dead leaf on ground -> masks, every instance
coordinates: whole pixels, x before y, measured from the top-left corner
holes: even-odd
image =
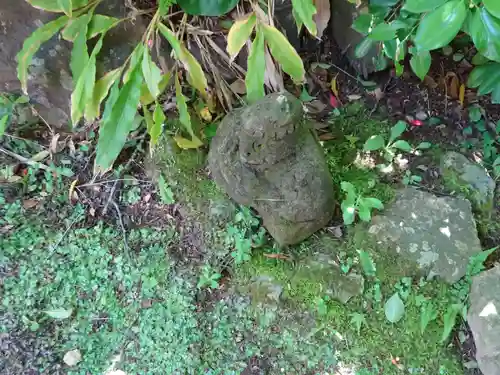
[[[427,75],[424,79],[423,81],[426,86],[432,89],[434,89],[438,87],[438,84],[431,76]]]
[[[58,142],[60,137],[60,133],[56,133],[52,138],[50,145],[50,152],[54,154],[58,152]]]
[[[40,201],[38,201],[34,199],[25,199],[27,200],[23,200],[23,208],[26,209],[31,209],[37,206],[39,202]]]
[[[78,349],[74,349],[74,350],[69,351],[64,355],[63,360],[65,364],[71,367],[76,366],[80,361],[81,363],[82,357],[81,353]]]
[[[335,136],[331,133],[324,133],[326,134],[321,134],[319,137],[320,140],[322,141],[326,141],[335,139]]]
[[[445,77],[445,83],[447,90],[447,95],[453,99],[459,99],[460,93],[460,82],[458,76],[453,72],[448,72]]]
[[[330,19],[331,13],[330,4],[330,0],[313,0],[317,11],[314,16],[314,20],[316,24],[317,28],[317,37],[320,38],[323,36],[324,31],[327,27]]]
[[[381,88],[379,86],[372,91],[366,91],[375,98],[377,102],[384,98],[385,94]]]

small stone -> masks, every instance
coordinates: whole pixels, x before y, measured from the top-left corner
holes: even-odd
[[[76,366],[80,361],[81,363],[82,357],[81,353],[78,349],[74,349],[74,350],[69,351],[64,355],[63,360],[65,364],[71,367]]]
[[[426,112],[422,111],[420,111],[415,114],[417,115],[415,115],[418,120],[423,121],[427,120],[428,116]]]

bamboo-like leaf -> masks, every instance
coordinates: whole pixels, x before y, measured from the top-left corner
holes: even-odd
[[[87,35],[88,25],[93,14],[88,13],[79,17],[75,22],[76,34],[71,54],[70,66],[72,73],[73,82],[77,82],[80,76],[88,62],[89,58],[88,50],[87,45]]]
[[[112,85],[119,79],[122,69],[118,68],[107,73],[100,79],[95,84],[93,93],[91,101],[86,105],[85,110],[85,118],[88,120],[92,120],[97,118],[100,114],[100,106],[102,102],[107,95]]]
[[[23,42],[23,47],[16,57],[18,64],[17,74],[20,81],[23,92],[27,95],[27,88],[28,68],[31,63],[33,57],[43,43],[49,40],[65,25],[68,20],[68,16],[63,16],[55,20],[46,24],[39,28],[29,37]]]
[[[305,69],[301,58],[285,36],[277,29],[271,26],[262,25],[265,39],[270,49],[272,55],[278,62],[284,71],[291,76],[295,83],[300,83],[304,81],[305,77]]]
[[[317,12],[316,8],[313,3],[313,0],[292,0],[292,3],[295,17],[299,17],[298,18],[297,22],[304,24],[311,34],[311,35],[316,36],[317,34],[317,27],[313,17]]]
[[[60,4],[60,0],[25,0],[34,7],[40,9],[47,11],[54,12],[63,12],[63,8]],[[88,4],[89,0],[72,0],[72,9],[77,9],[82,7]]]
[[[232,26],[229,32],[227,39],[227,52],[233,60],[250,37],[252,33],[256,23],[256,15],[253,13],[242,19],[236,21]]]
[[[102,121],[99,133],[99,141],[97,145],[95,165],[95,172],[104,172],[110,169],[124,146],[130,131],[133,125],[135,116],[139,102],[142,79],[140,64],[138,63],[130,74],[130,78],[119,91],[116,101],[107,100],[106,106],[110,106],[109,111],[106,107],[107,112]]]
[[[162,74],[160,69],[157,66],[152,60],[151,56],[148,49],[144,48],[142,63],[142,72],[148,89],[152,96],[156,99],[160,93],[159,85],[162,78]]]
[[[183,136],[173,136],[174,140],[178,146],[182,149],[196,149],[204,145],[203,144],[203,143],[198,137],[194,136],[193,135],[192,140],[187,139],[182,137]]]
[[[132,72],[135,68],[139,61],[142,61],[144,48],[148,48],[142,43],[138,43],[130,56],[130,60],[127,68],[123,76],[123,83],[127,82]]]
[[[72,16],[72,11],[73,7],[72,0],[57,0],[58,4],[59,4],[60,8],[67,16],[71,18]]]
[[[208,84],[205,75],[201,66],[191,53],[187,49],[181,41],[176,37],[175,33],[164,25],[160,23],[158,27],[160,31],[172,47],[178,60],[181,61],[188,74],[188,80],[191,85],[200,92],[203,97],[207,97]]]
[[[266,65],[265,59],[264,38],[263,31],[259,28],[252,44],[248,60],[248,69],[245,81],[247,93],[247,98],[250,103],[254,102],[265,96],[264,84]]]
[[[92,17],[88,29],[87,39],[90,39],[104,32],[106,32],[122,21],[117,18],[97,14]]]
[[[166,117],[160,104],[157,103],[156,107],[153,114],[153,125],[149,132],[151,139],[150,141],[151,147],[154,147],[157,143],[162,132],[163,125],[166,119]]]
[[[155,101],[155,99],[149,91],[149,90],[146,84],[144,83],[141,88],[141,97],[140,101],[143,106],[147,106]],[[160,94],[164,92],[167,87],[169,83],[172,76],[172,74],[170,71],[165,74],[162,77],[158,86],[159,86],[159,90]]]
[[[176,95],[177,105],[179,113],[179,119],[181,123],[184,127],[187,132],[194,138],[194,133],[192,128],[191,119],[188,110],[186,102],[186,98],[182,92],[182,89],[176,74],[175,81]]]

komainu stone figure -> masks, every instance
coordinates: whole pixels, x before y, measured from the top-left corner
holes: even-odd
[[[221,186],[237,203],[255,208],[263,219],[264,225],[279,244],[285,245],[298,243],[326,225],[332,217],[334,209],[333,184],[324,156],[324,152],[311,128],[305,120],[301,102],[289,93],[284,92],[271,94],[251,105],[228,114],[221,123],[211,145],[209,156],[209,166],[216,183]]]

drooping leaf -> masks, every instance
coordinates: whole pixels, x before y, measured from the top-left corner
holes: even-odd
[[[497,18],[500,18],[500,2],[496,0],[483,0],[484,7],[488,10],[489,14],[490,13]]]
[[[131,74],[135,69],[139,61],[142,61],[144,49],[147,49],[147,45],[146,47],[144,43],[138,43],[131,54],[129,58],[129,61],[128,66],[124,73],[123,78],[123,83],[126,83],[129,79],[131,75]]]
[[[92,120],[97,118],[100,114],[100,107],[102,102],[105,98],[114,82],[118,80],[122,71],[120,67],[107,73],[101,78],[96,82],[92,96],[91,102],[88,102],[85,108],[85,118],[88,120]]]
[[[359,257],[360,263],[363,271],[366,276],[372,277],[376,275],[376,266],[370,254],[367,252],[363,250],[357,250]]]
[[[404,304],[399,295],[397,291],[385,304],[384,309],[386,318],[389,322],[393,323],[397,323],[403,317],[405,312],[405,308]]]
[[[112,95],[106,104],[106,111],[109,103],[110,108],[108,112],[103,118],[99,132],[99,140],[97,146],[95,164],[94,168],[96,172],[101,173],[110,169],[121,151],[126,142],[129,133],[132,127],[139,102],[142,81],[141,68],[139,62],[134,68],[128,80],[119,91],[118,95],[114,101]]]
[[[64,12],[63,8],[60,3],[60,0],[25,0],[34,7],[47,11],[54,12]],[[89,0],[72,0],[72,9],[77,9],[82,7],[88,4]]]
[[[385,144],[385,142],[384,138],[380,135],[376,135],[372,136],[365,142],[364,147],[364,151],[373,151],[378,150],[384,148]]]
[[[73,7],[72,0],[57,0],[58,4],[60,8],[67,16],[71,18],[72,16],[72,11]]]
[[[154,102],[155,100],[149,91],[149,90],[146,84],[143,84],[142,88],[141,89],[141,104],[144,106],[148,105]],[[171,73],[170,71],[163,75],[158,86],[159,88],[160,94],[164,92],[168,85],[172,76],[172,71]]]
[[[470,27],[469,31],[475,46],[481,54],[491,60],[500,62],[500,20],[490,14],[485,8],[475,10],[475,12],[471,14]]]
[[[177,106],[179,113],[179,120],[184,127],[187,132],[193,137],[195,136],[193,131],[192,126],[190,115],[187,108],[186,99],[182,91],[182,87],[181,86],[177,75],[175,75],[175,82],[176,96]]]
[[[413,54],[412,59],[411,57],[410,64],[412,69],[415,74],[423,81],[430,69],[431,64],[432,60],[431,55],[428,51],[420,51],[419,53]]]
[[[72,309],[56,309],[52,310],[47,310],[43,312],[52,318],[61,320],[69,318],[72,315],[73,311]]]
[[[424,16],[418,27],[414,41],[418,50],[424,50],[429,51],[440,48],[447,45],[453,40],[460,30],[467,16],[467,9],[464,0],[452,0],[439,7],[433,11]]]
[[[73,82],[77,82],[80,76],[88,62],[89,56],[87,46],[87,35],[88,25],[92,17],[92,13],[88,13],[81,16],[74,21],[76,32],[72,50],[71,55],[70,66],[72,73]]]
[[[63,16],[46,24],[35,30],[33,34],[24,41],[23,46],[21,50],[16,57],[18,64],[17,70],[18,78],[21,83],[21,86],[24,93],[27,94],[27,88],[28,68],[31,63],[33,57],[43,43],[49,40],[65,25],[68,20],[68,16]]]
[[[317,29],[316,24],[313,17],[317,12],[316,8],[313,3],[313,0],[292,0],[292,4],[294,12],[294,14],[298,19],[308,30],[313,36],[317,36]]]
[[[248,65],[247,74],[245,78],[245,82],[247,94],[247,100],[252,103],[265,96],[264,86],[266,62],[265,61],[264,36],[262,32],[259,28],[251,47],[247,65]]]
[[[227,39],[227,52],[233,60],[250,37],[252,33],[256,23],[256,15],[253,13],[242,19],[237,20],[232,26],[229,32]]]
[[[262,25],[264,36],[272,55],[281,66],[284,72],[291,76],[295,83],[300,83],[304,81],[305,77],[305,71],[302,59],[301,58],[285,36],[276,28],[266,25]]]
[[[160,93],[159,85],[162,78],[162,72],[152,60],[151,56],[148,49],[144,47],[144,51],[142,61],[142,71],[145,82],[151,95],[156,99]]]
[[[160,104],[157,103],[156,107],[153,114],[153,126],[149,131],[150,136],[151,138],[150,143],[153,148],[157,143],[160,137],[162,132],[163,124],[165,123],[166,117]]]
[[[182,63],[185,69],[188,73],[188,80],[191,85],[198,90],[203,97],[207,97],[208,84],[205,75],[201,66],[191,53],[187,49],[177,38],[175,34],[167,27],[160,23],[158,27],[160,31],[172,47],[176,56]]]
[[[188,14],[192,15],[215,16],[219,16],[227,13],[233,9],[237,4],[240,0],[177,0],[178,5]]]
[[[322,38],[323,34],[329,23],[331,15],[331,9],[330,0],[314,0],[314,4],[316,8],[316,13],[313,18],[316,24],[317,32],[316,38]]]
[[[446,3],[449,0],[406,0],[402,9],[409,12],[414,13],[422,13],[432,11]]]
[[[388,144],[389,143],[390,144],[399,137],[406,131],[407,127],[407,123],[404,121],[399,121],[391,128],[391,132],[390,136]]]
[[[469,76],[468,82],[468,86],[472,88],[479,88],[478,93],[480,95],[492,94],[491,99],[492,104],[500,104],[500,63],[490,63],[484,65],[478,66],[474,68]]]
[[[121,22],[121,20],[117,18],[97,14],[92,17],[88,29],[87,39],[90,39],[102,33],[107,31]]]

